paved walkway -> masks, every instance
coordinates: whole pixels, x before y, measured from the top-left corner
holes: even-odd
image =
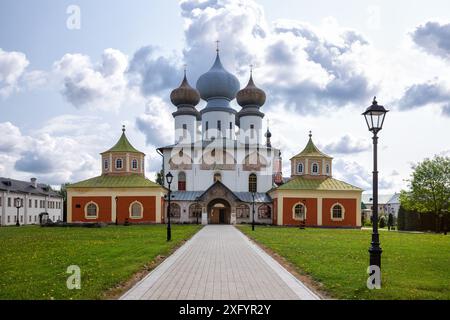
[[[219,300],[240,299],[251,300],[266,299],[270,300],[313,299],[320,299],[316,295],[271,257],[254,244],[250,240],[234,227],[229,225],[207,225],[143,279],[120,298],[126,300],[151,300],[155,299],[170,300]]]

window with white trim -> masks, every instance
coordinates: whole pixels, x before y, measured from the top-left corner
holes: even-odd
[[[141,203],[137,201],[136,201],[132,203],[130,207],[130,217],[133,218],[142,218],[143,212],[143,208]]]
[[[85,214],[86,218],[97,218],[98,214],[98,205],[94,202],[90,202],[86,205],[85,210]]]
[[[317,163],[313,163],[312,165],[312,169],[311,170],[312,174],[317,175],[319,172],[319,165]]]
[[[345,213],[343,206],[340,204],[336,204],[332,206],[331,211],[331,216],[332,220],[343,220],[344,218],[344,211]]]
[[[298,203],[294,206],[293,211],[293,219],[296,220],[305,220],[306,216],[306,208],[304,204],[302,203]]]
[[[123,160],[119,158],[120,159],[116,159],[116,169],[122,169],[123,167]]]
[[[104,161],[104,169],[107,170],[109,169],[109,162],[106,158]]]
[[[299,163],[297,167],[297,169],[298,173],[302,174],[304,170],[303,167],[303,163]]]
[[[330,166],[328,163],[326,166],[326,173],[327,175],[330,174]]]
[[[137,159],[133,159],[132,162],[132,169],[137,170],[138,168],[138,163]]]

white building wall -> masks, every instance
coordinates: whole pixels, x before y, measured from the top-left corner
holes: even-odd
[[[235,114],[229,112],[219,111],[215,111],[211,112],[207,112],[202,115],[202,135],[204,140],[211,140],[211,138],[216,138],[219,136],[234,140],[235,138]],[[217,126],[218,121],[221,121],[221,128],[220,133]],[[232,129],[230,132],[230,122]],[[208,132],[206,132],[206,126],[208,128]],[[208,126],[206,124],[208,121]]]
[[[55,222],[63,219],[63,198],[49,197],[31,194],[26,194],[10,192],[3,192],[1,195],[2,199],[0,208],[1,212],[1,225],[16,225],[17,210],[14,206],[14,198],[18,197],[22,198],[24,207],[19,209],[19,223],[22,225],[39,224],[39,214],[43,212],[47,212],[51,220]],[[11,206],[8,206],[8,198],[11,198]],[[48,206],[51,201],[51,208]],[[37,201],[37,208],[36,205],[36,199]],[[60,203],[57,206],[56,203]],[[30,199],[31,201],[31,207],[30,204]]]
[[[262,143],[262,118],[257,116],[244,116],[240,118],[239,142],[244,143],[249,143],[251,144]],[[253,138],[252,139],[251,132],[251,124],[254,128]]]
[[[179,141],[192,142],[196,141],[197,137],[197,121],[195,116],[189,115],[179,115],[175,117],[175,143],[178,143]],[[183,126],[185,123],[187,130],[186,139],[190,139],[188,140],[183,140]]]
[[[274,158],[275,152],[272,152],[270,159],[267,159],[270,166],[262,171],[244,171],[242,163],[245,156],[245,149],[237,149],[237,163],[234,170],[201,170],[201,165],[197,163],[194,163],[191,170],[178,170],[170,169],[169,162],[171,154],[171,150],[168,149],[164,151],[164,161],[165,175],[170,171],[174,177],[171,187],[173,191],[178,191],[178,174],[183,171],[186,175],[186,191],[206,191],[213,183],[214,175],[216,172],[221,174],[223,183],[234,192],[248,192],[248,178],[251,173],[255,173],[257,176],[257,192],[266,192],[272,188]],[[201,154],[201,148],[196,151]],[[168,187],[168,186],[165,180],[165,186]]]

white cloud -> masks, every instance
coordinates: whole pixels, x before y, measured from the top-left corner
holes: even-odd
[[[110,129],[109,125],[102,123],[99,117],[87,117],[68,115],[64,115],[50,119],[42,128],[35,131],[30,135],[25,135],[14,125],[8,122],[0,124],[0,129],[7,129],[10,134],[4,139],[0,139],[0,159],[4,160],[0,168],[0,172],[5,175],[20,179],[28,180],[31,176],[35,176],[43,182],[55,185],[66,182],[73,182],[98,175],[100,171],[100,159],[98,153],[105,150],[111,142],[108,133]]]
[[[127,90],[127,80],[125,74],[128,64],[128,57],[118,50],[109,48],[103,51],[101,62],[97,64],[93,64],[88,56],[76,53],[74,54],[66,54],[58,61],[54,63],[54,74],[61,79],[62,86],[61,92],[68,102],[78,108],[86,106],[96,109],[111,110],[117,110],[126,98]]]
[[[29,64],[29,62],[24,53],[12,51],[10,52],[5,51],[0,48],[0,96],[5,97],[9,96],[10,94],[19,89],[18,84],[20,77],[24,74],[25,70]]]

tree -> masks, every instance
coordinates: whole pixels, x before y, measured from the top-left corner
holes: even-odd
[[[409,190],[400,192],[400,201],[406,210],[422,213],[428,213],[432,212],[439,216],[447,216],[450,208],[450,157],[435,156],[433,159],[426,159],[422,162],[412,167],[413,172],[409,181]]]
[[[388,217],[388,230],[391,230],[391,227],[395,226],[394,225],[394,217],[392,213],[390,213]]]
[[[156,183],[162,186],[164,186],[164,171],[161,169],[158,173],[157,171],[156,178]]]

